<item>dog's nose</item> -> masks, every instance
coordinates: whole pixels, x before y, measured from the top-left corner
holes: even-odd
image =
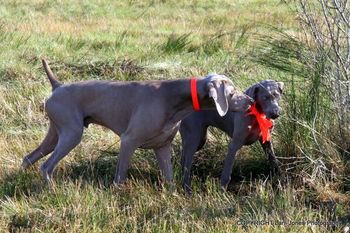
[[[274,113],[272,113],[270,117],[271,119],[275,119],[279,117],[279,115]]]
[[[275,111],[274,109],[272,113],[271,111],[270,117],[271,119],[275,119],[278,118],[281,112],[281,110],[279,109],[275,109]]]

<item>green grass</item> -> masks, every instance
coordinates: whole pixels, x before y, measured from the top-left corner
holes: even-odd
[[[295,16],[286,5],[277,0],[221,1],[114,1],[110,0],[58,1],[31,0],[27,1],[3,1],[0,7],[0,132],[0,232],[240,232],[340,232],[350,220],[350,167],[349,156],[338,137],[331,105],[316,69],[307,66],[311,50],[300,41],[298,24]],[[180,161],[181,142],[178,135],[173,144],[173,159],[176,185],[174,189],[163,187],[155,157],[151,151],[138,150],[133,158],[126,187],[114,189],[112,184],[119,147],[119,138],[110,131],[98,126],[88,127],[81,142],[59,165],[55,173],[56,186],[50,190],[43,181],[38,168],[42,161],[27,171],[19,171],[22,158],[37,147],[46,133],[48,120],[43,111],[43,102],[50,96],[51,88],[42,68],[40,59],[46,57],[59,78],[64,83],[90,79],[131,80],[170,79],[204,75],[214,72],[227,74],[242,91],[259,80],[270,79],[285,81],[286,88],[282,104],[285,113],[277,122],[273,137],[276,152],[282,163],[283,176],[270,179],[268,163],[259,145],[241,149],[233,170],[233,180],[226,192],[219,189],[218,181],[227,149],[228,138],[218,131],[212,130],[206,148],[197,154],[193,168],[193,197],[188,197],[182,192]],[[306,221],[323,222],[338,221],[336,225],[307,225]],[[269,224],[259,225],[257,221],[262,221]],[[283,34],[293,35],[293,39]]]

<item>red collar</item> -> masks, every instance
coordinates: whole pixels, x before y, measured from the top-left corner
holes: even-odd
[[[200,111],[200,107],[198,99],[197,88],[197,79],[193,78],[191,78],[190,86],[191,92],[192,101],[193,107],[195,111]]]
[[[273,122],[269,119],[267,119],[265,114],[261,113],[257,110],[256,103],[255,103],[251,106],[250,110],[247,115],[253,115],[255,116],[259,126],[261,132],[262,138],[262,142],[264,143],[271,140],[270,129],[272,128],[273,124]]]

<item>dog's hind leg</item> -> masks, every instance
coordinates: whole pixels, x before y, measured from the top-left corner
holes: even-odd
[[[58,140],[58,137],[56,129],[52,122],[50,120],[50,124],[49,129],[46,136],[42,142],[39,146],[39,147],[29,154],[24,157],[21,167],[22,169],[26,169],[27,168],[43,157],[52,152],[57,144]]]
[[[83,123],[81,120],[80,125],[75,124],[71,125],[65,125],[65,127],[61,129],[58,129],[59,133],[58,138],[58,143],[49,159],[42,164],[41,169],[42,174],[44,177],[46,181],[51,181],[51,177],[54,169],[58,162],[80,143],[82,137],[83,129]]]

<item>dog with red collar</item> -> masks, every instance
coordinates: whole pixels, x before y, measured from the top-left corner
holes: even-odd
[[[98,81],[94,80],[65,84],[60,83],[44,59],[43,65],[52,87],[52,94],[46,102],[45,109],[50,121],[50,125],[46,136],[40,145],[23,159],[22,166],[24,170],[45,156],[52,152],[51,156],[41,165],[41,172],[45,180],[51,183],[53,171],[60,160],[79,144],[85,127],[92,123],[104,126],[120,136],[120,148],[114,181],[115,186],[125,183],[127,172],[132,156],[137,148],[154,149],[162,174],[167,182],[171,182],[173,176],[171,160],[171,143],[178,130],[181,120],[194,111],[192,103],[196,102],[198,108],[216,110],[223,117],[231,107],[243,110],[248,109],[252,103],[251,99],[236,89],[232,81],[224,75],[209,75],[205,78],[189,80],[190,79],[144,81],[136,82],[108,81]]]
[[[191,168],[194,154],[202,148],[206,141],[208,127],[212,126],[222,130],[231,138],[229,145],[228,152],[224,162],[224,167],[221,175],[220,182],[222,187],[226,188],[230,181],[231,177],[232,169],[236,153],[243,145],[250,145],[257,141],[261,143],[264,151],[267,156],[272,167],[275,171],[279,171],[278,162],[275,156],[271,140],[271,133],[273,126],[273,120],[277,118],[281,112],[281,108],[278,103],[281,97],[284,83],[271,80],[266,80],[249,87],[244,93],[253,99],[254,103],[248,112],[237,112],[231,111],[221,118],[215,111],[209,110],[205,110],[193,113],[182,121],[180,127],[180,132],[182,140],[182,159],[183,181],[183,187],[187,193],[191,193],[190,181],[191,177]]]

